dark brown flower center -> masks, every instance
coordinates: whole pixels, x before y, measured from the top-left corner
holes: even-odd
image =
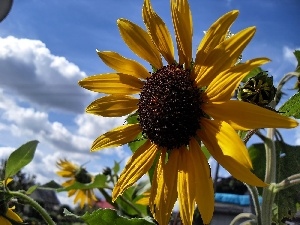
[[[146,81],[142,89],[138,106],[139,121],[143,134],[158,146],[170,149],[178,148],[184,145],[188,145],[190,138],[196,134],[196,132],[200,127],[200,118],[204,116],[201,106],[202,101],[201,96],[202,91],[198,88],[196,86],[190,75],[190,70],[185,70],[180,65],[171,65],[165,66],[153,73]]]

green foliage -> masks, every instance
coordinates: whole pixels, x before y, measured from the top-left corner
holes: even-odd
[[[38,141],[34,140],[34,141],[27,142],[27,143],[23,145],[13,152],[12,152],[7,161],[5,169],[5,179],[6,179],[13,176],[24,167],[31,162],[34,156]]]
[[[102,174],[98,174],[97,176],[96,174],[94,181],[88,184],[78,183],[80,182],[73,182],[75,183],[67,187],[63,188],[61,188],[57,189],[58,192],[67,191],[77,189],[89,189],[98,188],[102,188],[106,187],[106,181],[107,177],[106,176]]]
[[[27,195],[29,195],[33,193],[38,187],[38,185],[34,185],[30,187],[26,192]]]
[[[247,79],[249,79],[253,77],[262,72],[264,71],[259,67],[256,68],[252,70],[243,78],[242,82],[245,83],[249,80]]]
[[[151,225],[155,224],[150,219],[146,218],[140,219],[142,218],[137,218],[129,219],[118,215],[116,211],[115,210],[107,209],[99,209],[91,213],[86,212],[83,216],[79,217],[73,214],[66,210],[65,209],[64,214],[67,216],[73,216],[77,218],[81,218],[83,220],[88,224],[86,225],[138,225]]]
[[[288,117],[292,116],[298,119],[300,119],[300,91],[293,96],[286,102],[280,107],[278,111],[284,115]]]
[[[300,72],[300,50],[295,50],[294,53],[295,56],[297,61],[297,65],[295,70],[296,72]]]
[[[144,215],[147,215],[147,206],[136,204],[136,200],[137,202],[142,196],[137,194],[142,187],[143,186],[130,186],[122,195],[122,197],[119,197],[116,201],[119,207],[119,211],[120,209],[123,215],[124,214],[131,217],[139,216],[143,216],[142,215],[138,215],[138,213],[132,206],[127,203],[127,201],[131,203],[136,209]],[[124,200],[125,198],[125,202]]]
[[[120,162],[118,162],[114,161],[114,165],[112,169],[115,174],[117,174],[120,170]]]
[[[300,146],[291,146],[283,142],[277,141],[275,144],[277,152],[276,162],[277,168],[277,183],[278,183],[290,176],[295,174],[300,173]],[[279,191],[276,196],[275,202],[276,206],[274,209],[275,214],[274,218],[278,223],[284,218],[289,218],[293,216],[296,212],[297,208],[297,204],[300,199],[297,199],[298,194],[299,196],[300,185],[296,185],[280,191]],[[265,163],[266,161],[264,144],[260,143],[261,144],[254,144],[249,147],[249,151],[250,157],[253,163],[254,172],[260,179],[264,179],[265,173]]]

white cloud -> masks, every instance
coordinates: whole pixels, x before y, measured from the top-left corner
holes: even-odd
[[[63,57],[53,55],[43,42],[36,40],[26,39],[22,38],[20,39],[10,36],[3,38],[0,37],[0,65],[1,69],[0,78],[1,80],[0,85],[8,91],[9,90],[13,93],[18,94],[21,99],[26,100],[38,106],[49,110],[58,109],[79,113],[83,112],[85,106],[90,101],[91,93],[78,86],[78,81],[87,75],[79,69],[80,68]]]
[[[283,58],[287,61],[294,65],[295,68],[297,65],[297,61],[293,53],[296,50],[300,50],[300,47],[296,48],[293,48],[293,49],[287,46],[284,46],[283,49]]]

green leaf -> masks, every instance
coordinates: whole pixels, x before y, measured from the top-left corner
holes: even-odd
[[[300,119],[300,91],[293,96],[286,102],[280,107],[278,111],[283,115],[287,116],[288,117],[292,116],[296,118],[296,119]]]
[[[147,206],[142,205],[134,203],[137,201],[136,197],[136,185],[130,187],[122,194],[122,198],[119,197],[116,201],[116,202],[119,206],[119,208],[122,212],[124,214],[131,217],[134,216],[138,216],[138,215],[137,211],[132,208],[128,203],[123,200],[124,199],[125,199],[129,202],[142,213],[142,214],[147,215]]]
[[[111,209],[99,209],[91,213],[88,212],[84,214],[81,218],[82,219],[89,225],[153,225],[156,224],[149,219],[151,218],[137,218],[129,219],[118,215],[116,211]]]
[[[295,70],[296,72],[300,72],[300,50],[296,50],[293,52],[297,60],[297,65]]]
[[[243,79],[242,81],[243,83],[247,82],[249,78],[251,78],[255,76],[261,72],[263,71],[260,67],[256,67],[258,68],[255,68],[248,73]]]
[[[277,178],[276,182],[278,183],[290,176],[295,174],[300,173],[300,146],[291,146],[283,142],[279,141],[275,142],[276,150],[276,162]],[[292,218],[297,210],[298,198],[300,191],[300,185],[296,185],[280,191],[276,194],[275,202],[276,206],[274,209],[273,213],[276,213],[273,218],[276,222],[280,224],[280,221],[284,218]],[[264,144],[254,144],[249,147],[249,153],[253,164],[254,172],[259,178],[263,180],[265,175],[265,167],[266,161]]]
[[[114,165],[112,169],[114,172],[114,174],[117,174],[119,172],[120,168],[120,162],[118,162],[114,161]]]
[[[280,182],[286,178],[290,176],[295,174],[300,173],[300,146],[291,146],[285,143],[281,142],[277,142],[276,149],[280,150],[281,156],[278,160],[278,167],[277,172],[278,170],[277,177],[278,177],[277,182]],[[282,218],[293,218],[297,210],[297,203],[299,203],[300,185],[295,185],[289,188],[279,191],[275,198],[275,202],[278,208],[278,222],[282,220]]]
[[[96,174],[94,181],[88,184],[84,184],[82,183],[76,182],[68,187],[62,188],[57,189],[58,192],[73,190],[80,189],[87,189],[100,188],[104,188],[106,185],[106,181],[107,177],[106,176],[102,174],[98,174],[97,176]]]
[[[24,167],[31,162],[34,156],[38,141],[34,140],[34,141],[27,142],[27,143],[21,146],[13,152],[12,152],[7,161],[5,168],[5,179],[6,179],[13,176],[18,172]]]
[[[27,195],[29,195],[33,193],[39,186],[40,185],[34,185],[30,187],[26,192]]]
[[[250,146],[248,149],[251,161],[252,161],[254,174],[262,180],[264,180],[265,174],[266,162],[265,149],[264,144],[260,143],[258,143]]]

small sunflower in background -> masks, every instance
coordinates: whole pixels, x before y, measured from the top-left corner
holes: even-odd
[[[60,176],[66,178],[71,178],[62,184],[63,187],[68,187],[72,185],[76,182],[82,183],[83,184],[87,184],[92,182],[93,180],[93,176],[87,172],[85,168],[79,166],[65,159],[64,160],[60,160],[57,162],[57,166],[60,170],[56,173]],[[95,201],[97,200],[95,196],[94,191],[93,189],[76,189],[72,190],[68,190],[68,196],[70,197],[74,195],[75,195],[74,202],[75,205],[78,202],[80,202],[80,207],[83,208],[83,207],[86,203],[91,206],[92,206]]]
[[[228,38],[228,30],[239,14],[237,10],[229,12],[219,18],[207,31],[196,51],[196,57],[192,57],[192,45],[193,27],[191,11],[187,0],[171,0],[171,13],[178,53],[178,61],[174,54],[174,47],[171,35],[163,20],[154,11],[149,0],[144,0],[142,14],[146,30],[126,19],[120,18],[117,23],[121,36],[126,44],[134,53],[152,66],[154,72],[149,72],[145,67],[136,61],[111,51],[97,51],[99,56],[105,64],[112,68],[115,72],[99,74],[85,78],[79,82],[83,88],[107,95],[92,102],[87,108],[86,112],[107,117],[118,117],[136,113],[138,123],[122,125],[98,137],[91,146],[92,151],[123,145],[131,142],[140,134],[147,138],[146,142],[136,150],[117,181],[112,194],[114,200],[139,179],[155,164],[155,170],[152,180],[149,201],[150,210],[160,225],[167,225],[176,200],[179,199],[180,215],[184,225],[191,225],[196,202],[204,224],[210,224],[214,209],[214,197],[213,184],[208,163],[201,148],[202,144],[206,146],[212,156],[237,179],[254,186],[263,186],[267,185],[252,173],[252,164],[245,145],[237,134],[236,130],[246,130],[270,127],[279,128],[292,128],[298,125],[295,120],[282,116],[277,113],[252,104],[232,99],[233,94],[244,77],[253,69],[270,61],[266,58],[255,58],[240,64],[236,64],[243,51],[254,35],[256,27],[249,27]]]

